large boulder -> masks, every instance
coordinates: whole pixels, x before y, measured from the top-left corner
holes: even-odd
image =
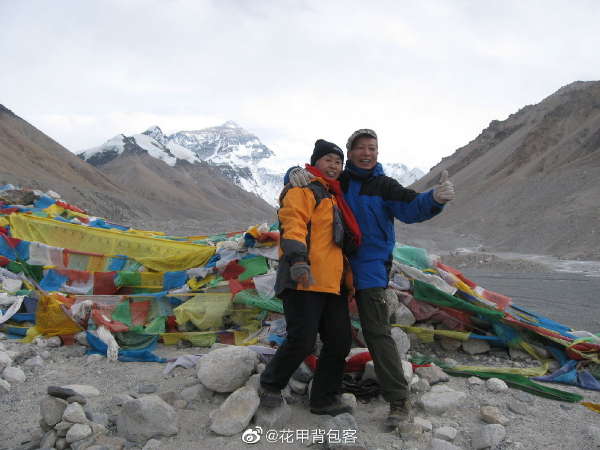
[[[463,392],[454,390],[444,385],[439,384],[432,387],[431,391],[422,396],[419,402],[421,407],[429,414],[440,415],[449,410],[458,407],[465,399],[467,395]]]
[[[392,327],[391,332],[392,338],[394,339],[398,353],[401,359],[406,359],[406,353],[409,351],[411,343],[408,336],[401,328],[397,327]]]
[[[232,392],[244,385],[252,373],[254,372],[259,361],[257,353],[245,347],[231,346],[230,347],[220,348],[213,351],[204,356],[198,361],[197,368],[197,375],[202,384],[210,390],[223,393]]]
[[[154,437],[169,436],[177,434],[178,430],[176,413],[174,409],[157,395],[149,395],[137,399],[131,400],[125,403],[117,420],[117,430],[119,435],[124,437],[128,440],[139,443],[143,443]]]
[[[213,411],[210,415],[211,424],[210,429],[214,432],[221,435],[230,436],[242,432],[247,426],[259,407],[260,401],[257,391],[251,387],[245,386],[238,389],[229,396],[217,410]]]

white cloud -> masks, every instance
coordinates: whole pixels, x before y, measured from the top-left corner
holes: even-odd
[[[449,2],[345,1],[177,1],[149,0],[82,2],[74,0],[54,1],[0,2],[0,59],[3,63],[0,80],[3,91],[1,102],[73,151],[95,146],[117,133],[135,134],[156,123],[166,132],[214,126],[230,119],[254,132],[282,158],[304,160],[319,136],[343,145],[351,130],[369,125],[380,133],[381,160],[428,168],[474,138],[493,119],[502,119],[526,104],[536,103],[570,81],[592,79],[600,73],[598,20],[600,4],[591,0],[570,4],[560,1]]]

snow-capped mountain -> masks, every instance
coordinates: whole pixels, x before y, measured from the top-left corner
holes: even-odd
[[[405,187],[410,185],[418,180],[426,174],[420,169],[418,168],[411,169],[403,164],[395,163],[382,163],[383,168],[386,175],[390,177],[394,178],[400,182]]]
[[[83,151],[79,154],[80,158],[96,166],[106,164],[125,152],[129,153],[146,152],[151,156],[164,162],[170,166],[175,167],[179,164],[207,164],[218,170],[222,175],[246,191],[254,193],[275,207],[283,184],[283,174],[267,167],[275,158],[275,153],[262,143],[259,138],[248,132],[231,120],[222,125],[193,131],[182,131],[166,136],[158,126],[152,126],[142,133],[131,136],[120,134],[110,139],[100,146]],[[384,164],[385,172],[407,187],[425,174],[418,169],[410,169],[400,163]]]

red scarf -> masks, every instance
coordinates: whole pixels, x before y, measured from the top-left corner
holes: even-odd
[[[362,235],[360,228],[352,211],[345,200],[339,181],[327,178],[316,167],[306,164],[306,170],[317,177],[323,178],[329,185],[332,192],[335,197],[343,217],[344,222],[352,234],[352,238],[357,246],[361,245]]]

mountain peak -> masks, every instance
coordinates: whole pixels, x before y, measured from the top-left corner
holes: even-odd
[[[220,126],[224,128],[241,129],[241,127],[235,122],[231,120],[229,120],[227,121]]]

